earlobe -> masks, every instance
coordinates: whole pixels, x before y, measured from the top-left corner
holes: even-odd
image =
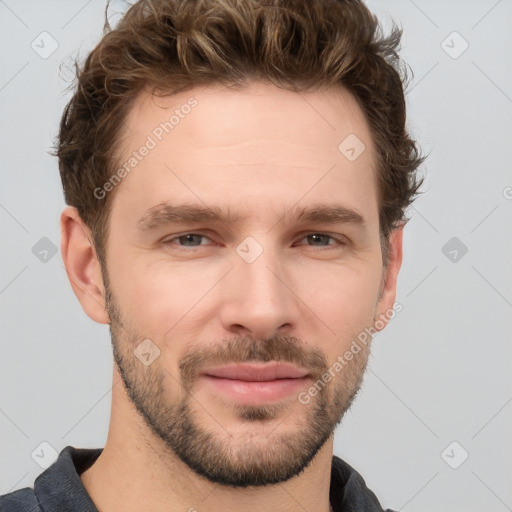
[[[73,290],[86,314],[93,320],[99,323],[108,324],[109,320],[105,305],[105,295],[100,264],[97,258],[89,228],[83,223],[75,207],[66,207],[60,217],[61,239],[61,253],[65,268]]]
[[[389,262],[387,267],[384,272],[381,291],[379,300],[377,304],[377,310],[375,319],[376,329],[380,331],[386,326],[389,320],[394,316],[394,307],[395,302],[397,281],[402,262],[402,253],[403,231],[406,223],[402,223],[399,227],[395,228],[390,234],[389,241]]]

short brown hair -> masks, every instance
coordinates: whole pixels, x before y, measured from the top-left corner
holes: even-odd
[[[103,39],[88,56],[82,68],[76,63],[76,90],[63,113],[54,154],[58,157],[66,203],[77,208],[81,218],[91,230],[100,263],[106,263],[105,245],[108,235],[108,221],[114,192],[99,200],[93,191],[108,181],[120,164],[116,155],[124,120],[136,97],[144,89],[150,88],[153,94],[170,95],[201,85],[218,83],[241,88],[254,80],[270,82],[282,88],[298,92],[339,85],[345,87],[355,96],[367,119],[378,156],[380,230],[384,265],[388,262],[387,241],[392,230],[405,219],[405,210],[413,200],[424,179],[417,178],[417,169],[424,159],[407,132],[404,92],[408,73],[397,53],[403,31],[393,24],[390,35],[385,36],[377,19],[360,0],[141,0],[132,5],[113,30],[106,20]]]

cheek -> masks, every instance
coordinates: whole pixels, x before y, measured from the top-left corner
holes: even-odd
[[[328,265],[318,266],[308,272],[303,272],[297,294],[307,307],[315,313],[329,328],[322,324],[326,332],[332,335],[339,344],[341,340],[349,343],[352,336],[356,335],[373,321],[380,285],[380,274],[378,270],[378,265],[352,266],[341,266],[334,268]],[[315,326],[319,322],[315,321]]]
[[[130,318],[130,322],[138,332],[156,340],[162,340],[165,335],[180,330],[194,315],[194,305],[207,300],[208,291],[215,289],[215,285],[226,271],[222,268],[191,261],[181,264],[174,264],[161,258],[155,259],[149,264],[144,256],[132,254],[118,260],[111,279],[113,291],[123,312]]]
[[[226,262],[215,265],[210,261],[193,260],[176,264],[159,257],[150,263],[139,254],[125,253],[119,256],[111,277],[113,291],[124,315],[128,318],[134,330],[141,336],[155,341],[164,352],[182,353],[187,332],[189,336],[202,333],[209,319],[213,320],[212,325],[217,325],[215,318],[224,305],[222,297],[226,295],[236,297],[236,290],[226,290],[226,286],[232,286],[233,279],[222,280],[230,265]],[[348,264],[304,258],[283,263],[283,279],[290,287],[288,300],[297,306],[290,309],[298,312],[298,317],[289,319],[302,334],[314,344],[323,344],[322,339],[326,340],[326,353],[330,352],[328,346],[340,351],[340,345],[349,344],[354,337],[372,322],[380,284],[380,267],[378,255],[366,258],[352,258]]]

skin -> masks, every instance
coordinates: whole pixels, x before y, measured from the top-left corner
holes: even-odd
[[[163,99],[142,92],[128,115],[119,158],[124,162],[173,111],[193,96],[199,103],[110,193],[114,193],[103,276],[89,229],[70,206],[61,215],[63,259],[75,294],[90,319],[110,325],[115,358],[110,427],[104,451],[94,465],[80,476],[86,489],[101,512],[152,510],[264,511],[330,510],[329,491],[334,430],[359,389],[369,354],[370,342],[305,404],[295,393],[284,398],[251,406],[217,392],[197,376],[202,368],[235,362],[282,360],[308,369],[312,378],[303,387],[305,392],[344,354],[358,335],[380,318],[380,329],[393,307],[402,255],[403,226],[391,233],[389,265],[383,269],[379,230],[375,151],[364,115],[353,97],[342,88],[297,94],[268,84],[254,83],[240,91],[219,86],[198,87]],[[165,201],[221,208],[247,217],[234,223],[213,221],[165,225],[155,231],[142,232],[136,223],[149,209]],[[365,224],[293,221],[291,210],[320,203],[339,204],[362,215]],[[367,147],[358,158],[350,162],[337,147],[350,134],[355,134]],[[235,250],[250,235],[264,251],[250,264]],[[145,338],[161,352],[150,364],[145,366],[133,353]],[[202,236],[177,238],[191,232]]]

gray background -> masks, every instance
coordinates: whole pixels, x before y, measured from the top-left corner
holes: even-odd
[[[512,177],[511,166],[512,120],[512,0],[451,1],[373,0],[368,4],[387,26],[391,17],[404,26],[403,57],[415,73],[407,94],[409,127],[429,157],[422,169],[427,172],[425,192],[409,211],[412,218],[406,228],[404,258],[396,299],[404,306],[385,331],[375,337],[373,355],[361,394],[336,433],[335,452],[359,470],[384,505],[407,511],[512,511],[512,376],[511,367],[512,297]],[[111,353],[107,326],[97,325],[84,314],[68,283],[60,255],[42,251],[59,247],[59,215],[64,205],[56,159],[47,154],[68,96],[58,72],[62,61],[62,78],[70,77],[65,64],[78,51],[82,57],[100,39],[105,1],[28,1],[0,0],[0,49],[1,169],[0,214],[1,232],[0,307],[2,334],[0,365],[0,494],[31,485],[45,463],[51,462],[51,447],[59,452],[64,446],[101,447],[106,439],[110,411]],[[55,52],[46,59],[39,56],[54,45],[43,30],[59,43]],[[121,2],[112,2],[112,22],[125,7]]]

